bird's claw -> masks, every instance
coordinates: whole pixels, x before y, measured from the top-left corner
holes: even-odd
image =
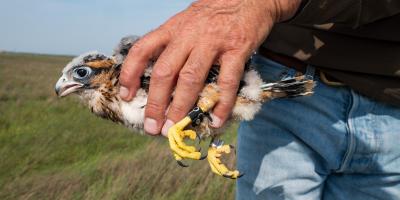
[[[199,107],[195,107],[186,117],[177,123],[173,126],[169,128],[168,133],[168,137],[170,148],[174,152],[174,156],[180,166],[185,167],[189,166],[181,162],[185,159],[202,160],[207,158],[210,165],[212,171],[217,174],[224,177],[234,179],[240,178],[244,174],[242,174],[237,170],[232,171],[227,168],[221,161],[221,157],[223,153],[228,154],[235,148],[231,145],[224,145],[222,140],[213,139],[208,151],[207,155],[201,155],[201,149],[197,150],[194,146],[190,146],[185,143],[183,139],[188,138],[194,140],[199,137],[194,130],[185,130],[185,126],[186,127],[191,124],[198,125],[200,124],[205,112]]]
[[[231,149],[233,149],[233,145],[223,145],[223,142],[220,140],[216,140],[218,141],[213,141],[208,150],[208,156],[207,158],[210,165],[212,171],[218,175],[228,178],[235,179],[239,178],[244,175],[242,174],[237,170],[232,171],[227,168],[221,161],[221,157],[223,153],[227,154],[231,153]]]
[[[171,149],[174,153],[174,156],[180,166],[187,167],[187,165],[183,163],[183,159],[187,159],[200,160],[206,158],[200,154],[202,153],[193,146],[190,146],[185,143],[183,139],[188,138],[194,141],[197,137],[197,135],[195,131],[191,130],[184,130],[185,127],[189,125],[192,121],[189,117],[185,117],[184,119],[177,123],[168,130],[168,136],[169,144]]]

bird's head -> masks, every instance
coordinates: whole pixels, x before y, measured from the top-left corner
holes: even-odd
[[[113,59],[102,54],[95,52],[90,52],[79,56],[75,58],[69,63],[65,67],[62,72],[61,76],[57,82],[55,88],[56,93],[59,97],[63,97],[73,93],[81,94],[82,92],[86,92],[91,90],[95,90],[100,87],[104,85],[111,84],[112,80],[112,76],[118,76],[119,70],[117,75],[115,71],[119,68]]]

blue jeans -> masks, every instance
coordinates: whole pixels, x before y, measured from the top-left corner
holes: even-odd
[[[361,95],[347,87],[331,87],[320,81],[319,76],[312,76],[317,83],[314,96],[289,99],[276,99],[265,104],[254,120],[240,123],[238,137],[238,169],[246,174],[237,181],[237,199],[266,199],[270,200],[293,199],[315,200],[313,199],[339,200],[400,199],[400,108],[377,102]],[[277,81],[294,74],[293,70],[272,61],[256,55],[253,63],[256,67],[265,81]]]

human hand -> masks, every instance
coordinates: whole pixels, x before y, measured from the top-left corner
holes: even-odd
[[[168,128],[185,116],[194,105],[203,86],[209,70],[213,63],[220,63],[220,73],[217,83],[220,90],[220,99],[213,111],[213,127],[220,127],[229,116],[234,105],[236,94],[246,61],[267,36],[274,23],[290,18],[296,12],[301,0],[271,0],[267,1],[253,0],[201,0],[195,2],[185,10],[179,13],[157,29],[147,34],[132,47],[123,65],[120,77],[121,88],[120,95],[123,100],[128,101],[134,97],[140,85],[140,78],[150,58],[158,57],[153,69],[145,115],[144,129],[148,133],[154,135],[159,134],[161,130],[165,136]],[[175,94],[172,102],[170,102],[172,93],[175,88]]]

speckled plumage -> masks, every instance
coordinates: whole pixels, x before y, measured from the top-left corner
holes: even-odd
[[[97,52],[90,52],[74,58],[63,70],[63,74],[56,87],[60,87],[67,82],[70,81],[82,86],[71,92],[66,92],[67,89],[62,88],[57,90],[60,96],[64,96],[72,93],[76,93],[95,115],[122,124],[131,129],[143,131],[144,111],[146,107],[147,99],[148,86],[154,61],[150,61],[141,79],[142,84],[133,100],[129,102],[125,102],[119,97],[118,93],[120,85],[118,80],[121,66],[131,47],[139,37],[124,37],[114,51],[112,58]],[[286,96],[285,89],[288,85],[281,84],[281,88],[264,83],[257,72],[250,67],[246,67],[233,112],[233,119],[244,120],[249,120],[253,119],[255,114],[260,110],[262,102],[273,98]],[[223,129],[214,129],[209,126],[210,119],[205,118],[199,126],[192,127],[201,137],[205,137],[221,133]],[[289,83],[290,89],[293,90],[293,85],[298,95],[308,95],[313,86],[312,83],[303,83],[298,85]],[[218,66],[214,66],[209,74],[205,85],[210,85],[217,87],[215,83],[217,79],[219,70]],[[83,69],[91,73],[85,78],[81,78],[79,73],[84,74]]]

